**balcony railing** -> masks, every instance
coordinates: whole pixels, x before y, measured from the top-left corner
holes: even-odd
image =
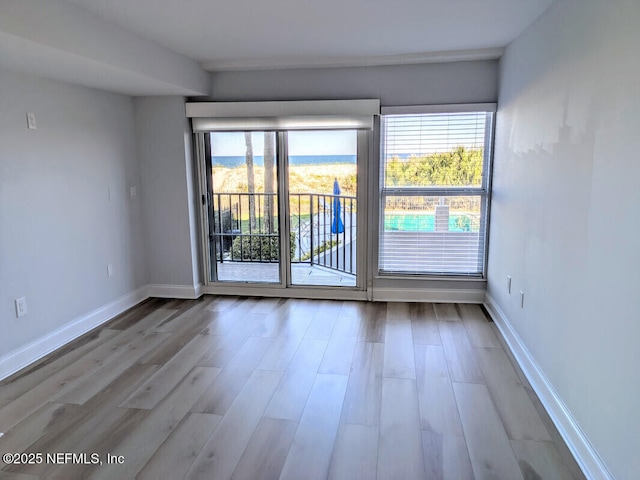
[[[291,262],[318,265],[343,272],[355,274],[356,235],[356,197],[337,195],[309,193],[289,193]],[[275,263],[279,262],[280,249],[279,220],[277,216],[277,197],[275,193],[254,193],[228,192],[214,194],[213,229],[209,239],[215,246],[217,262],[244,262]]]

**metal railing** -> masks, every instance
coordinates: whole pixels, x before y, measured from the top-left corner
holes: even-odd
[[[311,265],[317,265],[348,273],[355,274],[356,234],[356,197],[326,194],[291,193],[289,197],[291,224],[291,230],[296,233],[297,243],[297,254],[292,263],[307,263]]]
[[[356,235],[356,197],[339,195],[308,193],[289,193],[291,262],[317,265],[347,273],[355,274]],[[274,263],[279,262],[279,222],[277,216],[277,195],[273,193],[258,193],[227,192],[213,194],[213,230],[209,240],[215,245],[216,258],[217,262],[243,262]]]

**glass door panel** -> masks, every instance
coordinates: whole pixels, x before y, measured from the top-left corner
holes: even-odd
[[[357,130],[324,131],[291,131],[287,133],[288,171],[288,200],[291,249],[291,263],[290,268],[292,285],[340,286],[356,287],[357,215]]]
[[[211,263],[211,281],[238,282],[281,283],[280,270],[280,239],[278,219],[278,163],[276,152],[276,132],[218,132],[210,134],[210,153],[207,164],[209,199],[209,235]]]

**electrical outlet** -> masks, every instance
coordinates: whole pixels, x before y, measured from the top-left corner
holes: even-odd
[[[137,196],[137,191],[136,186],[131,186],[130,189],[130,197],[131,199],[135,199]]]
[[[507,290],[510,295],[511,292],[511,280],[512,280],[510,276],[508,275],[506,275],[507,281]]]
[[[37,129],[36,118],[34,113],[29,112],[25,115],[27,116],[27,121],[28,129]]]
[[[22,297],[15,300],[16,317],[19,318],[26,315],[27,313],[27,306],[26,297]]]
[[[108,264],[107,267],[107,274],[109,278],[113,276],[113,268],[112,264]]]
[[[522,310],[524,307],[524,292],[522,291],[520,291],[520,306]]]

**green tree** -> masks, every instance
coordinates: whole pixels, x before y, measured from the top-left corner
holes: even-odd
[[[391,186],[413,186],[417,187],[430,186],[461,186],[480,185],[482,178],[483,152],[481,149],[469,149],[459,146],[450,151],[419,156],[413,155],[406,159],[395,156],[390,159],[386,166],[386,185]]]

